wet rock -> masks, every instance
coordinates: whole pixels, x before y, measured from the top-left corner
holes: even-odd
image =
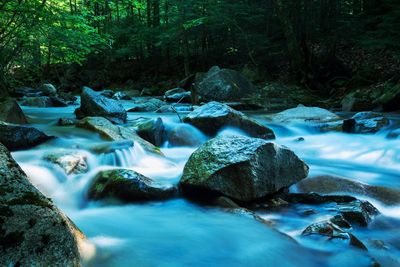
[[[177,146],[181,146],[196,147],[200,145],[205,139],[205,136],[196,128],[195,127],[188,124],[179,124],[169,130],[167,134],[168,138],[169,145],[174,147]]]
[[[52,153],[45,155],[43,159],[57,165],[63,169],[67,175],[74,174],[80,174],[88,172],[87,156],[83,153],[75,151],[66,151],[62,150],[60,151],[56,151]]]
[[[158,110],[161,107],[165,105],[165,102],[155,98],[152,98],[148,99],[142,99],[136,102],[135,106],[128,110],[128,112],[154,112]]]
[[[76,121],[76,120],[68,118],[61,118],[57,121],[57,125],[62,126],[71,126],[75,125]]]
[[[112,97],[112,99],[119,100],[131,100],[131,97],[126,94],[125,92],[119,91],[120,92],[116,92]]]
[[[165,127],[161,118],[152,119],[150,118],[146,118],[140,117],[142,118],[138,118],[131,122],[129,126],[134,128],[138,135],[142,138],[146,140],[156,146],[160,146],[164,143],[165,139],[166,132],[165,131]]]
[[[134,147],[134,141],[130,140],[123,140],[119,141],[111,141],[106,143],[102,142],[102,143],[91,145],[87,147],[86,148],[93,153],[100,154],[105,154],[112,153],[118,150],[128,149],[129,148]]]
[[[68,103],[64,100],[57,96],[51,96],[50,99],[53,107],[67,107],[68,105]]]
[[[317,176],[302,180],[295,186],[299,192],[307,193],[308,192],[315,192],[321,194],[343,193],[347,193],[359,195],[373,198],[387,205],[396,205],[400,204],[400,191],[399,189],[383,187],[384,186],[374,186],[361,183],[356,181],[350,180],[343,178],[331,176]]]
[[[382,129],[383,128],[389,125],[389,120],[383,115],[379,113],[373,112],[360,112],[356,114],[351,118],[351,119],[355,121],[354,129],[354,133],[375,133]]]
[[[316,124],[331,122],[341,120],[339,116],[325,109],[317,107],[307,107],[300,105],[298,107],[286,110],[279,113],[273,116],[273,121],[281,123],[305,123]]]
[[[172,105],[164,105],[162,106],[155,111],[157,113],[175,113],[176,111],[173,107]]]
[[[42,132],[33,127],[27,126],[22,126],[14,124],[10,124],[2,122],[0,122],[0,142],[10,150],[12,151],[31,148],[32,147],[40,144],[47,141],[53,137],[48,136]]]
[[[16,101],[11,99],[6,99],[0,103],[0,121],[17,124],[23,124],[27,123],[27,120],[22,110]]]
[[[81,96],[81,105],[77,114],[79,118],[86,116],[99,116],[104,117],[114,123],[125,123],[127,118],[127,113],[123,106],[114,100],[107,98],[87,87],[84,87]]]
[[[291,203],[313,204],[317,205],[322,204],[334,202],[339,203],[347,203],[358,200],[354,197],[345,195],[322,195],[315,193],[292,193],[290,194],[284,195],[285,200]]]
[[[400,136],[400,129],[396,129],[391,131],[387,134],[386,138],[391,139],[398,139]]]
[[[217,132],[226,127],[233,127],[241,130],[253,137],[267,139],[274,139],[275,136],[272,130],[262,125],[256,121],[248,117],[244,114],[218,102],[209,102],[190,113],[184,118],[184,122],[192,125],[196,127],[206,134],[212,136],[216,136]]]
[[[343,217],[351,223],[355,223],[361,226],[366,226],[371,222],[373,217],[380,213],[379,212],[372,204],[371,204],[367,201],[356,200],[348,203],[342,203],[338,204],[337,208],[339,212],[343,215]]]
[[[229,69],[221,69],[217,66],[213,66],[207,73],[203,75],[196,75],[195,88],[196,86],[196,93],[204,99],[210,101],[233,101],[238,100],[251,94],[255,92],[256,87],[237,71]]]
[[[79,249],[85,240],[84,236],[71,221],[71,220],[55,207],[51,200],[42,195],[29,181],[25,174],[13,159],[5,147],[0,144],[0,249],[1,253],[0,262],[0,266],[81,266]]]
[[[192,154],[184,168],[183,175],[180,181],[181,188],[187,197],[194,197],[207,198],[213,195],[223,195],[233,199],[246,202],[260,198],[296,183],[307,176],[308,172],[308,166],[295,155],[292,151],[261,139],[236,136],[221,136],[208,141]]]
[[[342,215],[345,219],[351,223],[355,223],[361,226],[367,226],[372,220],[379,212],[372,204],[367,201],[362,201],[355,198],[355,197],[343,195],[320,195],[316,193],[296,194],[291,193],[284,196],[285,200],[291,203],[313,204],[317,205],[329,203],[335,203],[336,205],[328,207],[330,208],[328,209]]]
[[[167,95],[164,96],[165,100],[170,103],[192,103],[191,92],[185,92],[187,91],[179,93],[172,94],[167,96]]]
[[[25,106],[36,107],[46,108],[49,107],[53,107],[53,103],[50,97],[46,96],[40,96],[38,97],[28,97],[24,98],[21,102],[21,105]]]
[[[138,136],[136,132],[131,129],[120,126],[115,125],[110,122],[106,119],[101,117],[87,117],[77,122],[76,126],[82,128],[97,132],[105,139],[111,141],[115,141],[130,140],[136,142],[140,145],[148,152],[157,154],[162,155],[160,149],[156,147],[152,144]]]
[[[43,95],[48,96],[55,96],[57,94],[57,90],[55,86],[51,84],[42,84],[39,88],[38,86],[38,91],[42,92]]]
[[[367,250],[366,246],[356,237],[352,233],[347,232],[331,221],[325,221],[314,223],[307,227],[302,233],[303,236],[319,236],[328,241],[337,240],[346,242],[350,245],[358,248],[363,250]]]
[[[98,174],[97,174],[89,188],[87,195],[88,199],[97,200],[110,198],[114,198],[128,202],[152,200],[165,200],[174,197],[177,189],[171,185],[161,184],[132,170],[117,169],[115,170],[102,171]]]
[[[243,207],[241,207],[231,199],[227,197],[223,196],[219,197],[214,201],[214,203],[215,205],[223,208],[235,209],[239,209]]]
[[[181,88],[178,87],[178,88],[171,89],[165,92],[164,97],[165,98],[167,98],[169,96],[181,93],[185,93],[186,91],[185,89]]]
[[[115,93],[113,90],[104,90],[99,92],[100,94],[101,95],[108,98],[112,98]]]

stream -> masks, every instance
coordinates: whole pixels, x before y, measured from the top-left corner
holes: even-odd
[[[368,248],[368,252],[331,242],[318,242],[301,236],[302,231],[311,223],[320,221],[329,217],[329,209],[325,206],[298,204],[275,211],[257,211],[258,215],[273,222],[276,229],[292,237],[297,242],[264,225],[245,214],[228,213],[220,209],[202,206],[181,198],[166,201],[131,204],[92,202],[86,200],[85,195],[89,184],[99,170],[111,169],[120,167],[132,169],[155,180],[173,184],[178,184],[184,166],[189,157],[197,147],[170,147],[166,143],[161,149],[166,158],[149,155],[137,143],[133,147],[117,149],[114,153],[104,154],[91,152],[89,147],[105,143],[98,134],[71,126],[57,126],[58,118],[74,118],[73,112],[76,106],[62,108],[42,108],[22,107],[24,112],[30,119],[30,123],[47,134],[59,137],[32,149],[11,153],[34,184],[57,204],[86,235],[97,248],[86,266],[371,266],[371,256],[383,266],[400,266],[400,206],[387,206],[375,200],[360,196],[356,197],[370,201],[381,213],[367,228],[355,227],[352,231]],[[386,139],[387,131],[370,134],[321,133],[304,125],[281,125],[268,123],[258,113],[249,115],[273,129],[278,138],[272,142],[287,146],[310,166],[310,176],[321,175],[338,176],[368,184],[400,189],[400,139]],[[61,149],[79,151],[87,157],[89,172],[84,174],[67,175],[58,167],[41,159],[44,154]],[[128,121],[138,117],[161,117],[168,128],[180,123],[176,114],[128,113]],[[243,134],[234,129],[226,129],[218,134]],[[193,130],[204,143],[208,138]],[[305,215],[306,210],[315,210],[312,214]],[[128,108],[132,103],[124,102],[124,107]],[[296,193],[296,185],[289,189]],[[303,136],[304,142],[295,141]]]

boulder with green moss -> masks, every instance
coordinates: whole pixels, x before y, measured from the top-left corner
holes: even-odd
[[[0,266],[80,266],[81,262],[79,248],[84,243],[85,237],[73,223],[54,205],[52,201],[39,192],[29,181],[25,174],[13,159],[10,154],[4,146],[0,144],[0,262]]]
[[[87,194],[88,199],[94,200],[109,199],[117,199],[121,201],[128,202],[156,200],[163,200],[174,197],[177,189],[171,185],[158,183],[147,177],[132,170],[124,169],[117,169],[113,170],[102,171],[96,175],[96,176],[89,187]]]
[[[183,175],[180,181],[181,188],[186,196],[198,198],[208,198],[223,195],[239,201],[251,201],[276,192],[297,182],[307,177],[309,167],[292,152],[288,149],[266,141],[262,139],[237,136],[231,136],[222,136],[212,139],[204,144],[192,154],[184,168]]]

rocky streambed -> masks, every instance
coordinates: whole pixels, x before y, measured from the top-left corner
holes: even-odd
[[[2,231],[0,235],[2,254],[0,263],[6,265],[56,262],[60,265],[77,265],[78,249],[84,266],[299,266],[399,266],[400,259],[400,140],[396,134],[400,118],[395,114],[362,113],[356,114],[335,114],[326,110],[301,106],[278,114],[252,113],[245,114],[218,102],[210,102],[190,112],[191,106],[177,105],[158,114],[164,102],[147,98],[113,101],[87,88],[76,105],[49,108],[25,106],[9,114],[22,113],[11,121],[0,124],[0,140],[28,177],[18,170],[25,191],[15,197],[11,192],[1,195],[1,207],[12,207],[13,217],[1,212]],[[6,175],[13,167],[13,160],[7,156],[2,165],[2,188],[22,187]],[[42,214],[60,223],[65,226],[43,232],[40,209],[46,209]],[[18,232],[7,220],[21,220]],[[40,228],[30,227],[31,218],[40,221]],[[23,211],[33,205],[35,212],[30,215]],[[155,106],[154,110],[143,112],[143,107]],[[29,124],[20,127],[24,123],[23,112]],[[40,192],[30,187],[29,180]],[[8,155],[2,147],[1,155]]]

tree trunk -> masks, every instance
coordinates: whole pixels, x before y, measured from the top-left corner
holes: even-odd
[[[288,54],[291,66],[291,69],[293,73],[298,79],[303,80],[305,77],[305,60],[301,48],[299,41],[297,38],[293,23],[291,17],[291,11],[293,11],[292,5],[291,1],[279,0],[275,0],[276,9],[278,17],[281,22],[284,34],[287,41],[287,46]]]

